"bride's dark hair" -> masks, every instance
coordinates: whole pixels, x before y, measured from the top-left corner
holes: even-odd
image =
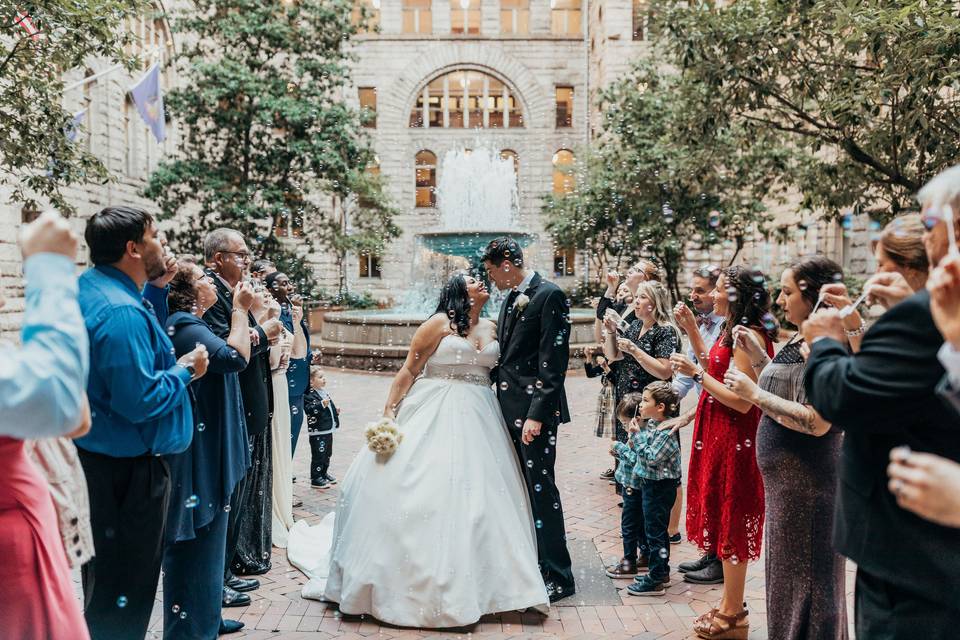
[[[450,326],[460,337],[466,337],[469,331],[469,316],[471,308],[471,302],[467,287],[466,279],[463,273],[457,273],[452,276],[442,288],[437,308],[435,312],[444,314],[448,317]]]

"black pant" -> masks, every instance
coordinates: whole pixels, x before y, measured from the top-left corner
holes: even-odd
[[[855,619],[856,637],[860,640],[903,640],[921,637],[925,640],[944,640],[957,638],[956,619],[958,609],[948,607],[941,603],[932,601],[921,595],[904,590],[894,583],[865,572],[861,567],[857,569],[855,595]]]
[[[93,640],[142,639],[146,635],[156,592],[163,554],[163,537],[171,485],[168,465],[161,457],[115,458],[78,449],[89,492],[91,520],[96,556],[81,568],[85,603],[85,618]]]
[[[623,497],[624,506],[621,516],[621,526],[625,559],[634,560],[638,555],[647,556],[649,563],[649,575],[652,580],[658,582],[664,581],[669,574],[670,547],[667,532],[671,510],[676,497],[678,481],[674,479],[655,481],[643,481],[640,489],[625,487]]]
[[[559,492],[556,486],[554,470],[556,455],[555,449],[557,432],[557,426],[544,424],[539,435],[528,446],[521,441],[522,429],[510,424],[508,429],[519,458],[533,511],[538,548],[538,561],[545,581],[554,583],[565,590],[575,588],[569,553],[567,549],[563,513]]]
[[[328,472],[333,446],[333,432],[326,434],[311,434],[309,438],[311,449],[311,464],[310,469],[311,479],[315,481],[325,478]]]
[[[230,499],[230,511],[227,522],[224,567],[224,581],[230,581],[234,576],[231,565],[237,550],[241,528],[239,524],[245,501],[247,477],[243,477],[234,489]]]

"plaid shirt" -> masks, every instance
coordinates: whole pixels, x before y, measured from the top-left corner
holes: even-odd
[[[617,442],[613,445],[615,454],[620,461],[615,477],[620,484],[638,490],[644,481],[652,481],[668,479],[679,479],[681,475],[681,459],[678,438],[669,431],[661,431],[656,428],[659,423],[654,420],[648,420],[646,426],[630,436],[629,445]]]

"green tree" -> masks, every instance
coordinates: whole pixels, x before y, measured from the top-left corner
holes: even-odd
[[[960,93],[960,21],[956,3],[919,0],[799,0],[741,0],[718,9],[710,2],[660,2],[665,47],[686,82],[701,85],[714,110],[741,124],[741,146],[754,147],[771,135],[777,135],[796,152],[778,178],[803,194],[803,206],[822,210],[829,217],[853,206],[882,221],[914,205],[913,196],[926,180],[960,159]]]
[[[763,200],[776,198],[781,192],[775,177],[788,156],[772,138],[746,152],[736,145],[744,133],[722,115],[705,110],[710,104],[697,84],[689,84],[655,58],[639,61],[628,75],[602,92],[603,127],[597,140],[578,165],[576,190],[566,196],[548,196],[544,206],[547,227],[558,243],[588,251],[599,271],[609,266],[618,269],[641,255],[653,257],[662,265],[671,294],[679,300],[681,271],[688,250],[704,249],[725,241],[734,243],[738,251],[747,232],[766,221]]]
[[[71,184],[107,180],[110,175],[102,163],[79,145],[71,143],[65,134],[74,117],[62,107],[64,88],[63,73],[82,66],[93,56],[130,66],[135,62],[123,53],[123,44],[130,38],[123,30],[124,20],[145,10],[145,4],[139,0],[91,0],[69,3],[58,0],[36,0],[28,2],[4,2],[0,12],[0,185],[10,186],[12,201],[35,204],[37,197],[48,200],[65,214],[73,211],[60,189]]]
[[[354,4],[349,0],[300,0],[293,2],[266,0],[194,0],[189,11],[175,20],[175,27],[187,43],[179,59],[184,82],[166,98],[168,106],[183,133],[177,156],[167,160],[152,174],[146,194],[157,201],[164,215],[185,222],[172,236],[180,249],[197,252],[205,231],[227,225],[246,235],[255,253],[272,259],[309,293],[314,278],[297,253],[283,244],[272,232],[274,226],[304,227],[306,246],[315,242],[335,252],[341,265],[348,250],[380,252],[388,241],[400,234],[393,220],[394,210],[384,195],[379,180],[365,172],[376,161],[358,111],[348,107],[341,95],[348,85],[350,56],[344,47],[356,30],[349,17]],[[341,291],[346,282],[341,267]]]

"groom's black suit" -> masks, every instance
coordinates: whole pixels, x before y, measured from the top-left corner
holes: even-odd
[[[501,310],[497,329],[501,359],[491,375],[496,386],[500,406],[520,461],[536,522],[539,562],[545,581],[560,588],[559,595],[573,593],[574,579],[566,543],[563,514],[554,474],[558,426],[570,421],[564,385],[569,356],[569,310],[565,294],[554,284],[535,274],[526,291],[510,293]],[[540,434],[527,446],[521,439],[523,423],[527,418],[543,422]],[[523,308],[515,302],[521,293],[530,299]]]

